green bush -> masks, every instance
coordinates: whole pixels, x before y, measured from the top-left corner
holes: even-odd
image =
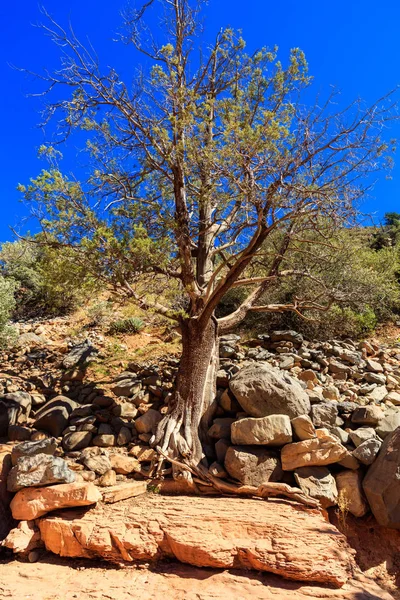
[[[72,311],[85,301],[88,296],[98,287],[97,283],[78,262],[79,256],[71,249],[55,249],[50,246],[45,246],[40,243],[40,235],[29,241],[6,242],[0,249],[0,272],[6,280],[14,282],[16,303],[14,314],[17,318],[41,315],[61,315]]]
[[[110,327],[110,334],[117,334],[128,333],[132,334],[139,333],[143,329],[144,325],[143,321],[141,319],[133,317],[129,317],[131,318],[120,319],[112,323]]]
[[[17,334],[15,328],[10,325],[9,321],[14,310],[16,304],[14,296],[15,288],[15,284],[11,281],[9,281],[0,276],[0,348],[7,348],[16,338]]]

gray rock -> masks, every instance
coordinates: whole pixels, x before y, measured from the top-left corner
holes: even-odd
[[[270,416],[259,418],[244,418],[232,423],[231,428],[231,440],[234,445],[256,445],[281,446],[292,441],[292,432],[290,418],[286,415],[270,415]]]
[[[272,342],[286,341],[291,342],[296,346],[300,346],[303,343],[304,339],[302,334],[297,332],[293,330],[285,330],[281,331],[275,331],[271,333],[270,338]]]
[[[350,431],[349,434],[351,440],[356,447],[357,447],[361,444],[367,440],[372,439],[378,439],[377,433],[373,428],[369,427],[361,427],[354,431]]]
[[[79,405],[68,397],[62,396],[57,396],[41,408],[36,415],[36,419],[33,425],[35,429],[46,431],[55,437],[59,437],[68,425],[69,416]]]
[[[366,361],[367,370],[374,373],[382,373],[383,369],[382,365],[378,362],[370,358],[367,358]]]
[[[332,402],[330,403],[326,403],[316,404],[312,406],[311,411],[311,417],[315,427],[323,427],[331,425],[331,426],[335,425],[338,412],[337,405]]]
[[[366,372],[364,376],[365,381],[366,381],[371,384],[384,385],[385,385],[386,381],[386,375],[379,373]]]
[[[400,469],[400,427],[387,436],[375,461],[370,467],[363,481],[363,488],[372,511],[379,524],[385,527],[400,529],[400,479],[399,475]]]
[[[19,458],[17,464],[11,470],[8,476],[7,483],[7,489],[11,492],[16,492],[25,487],[39,487],[59,483],[71,483],[75,481],[75,473],[69,469],[67,464],[62,458],[51,456],[47,454],[37,454],[33,456],[27,456]]]
[[[250,447],[230,446],[227,451],[224,462],[225,468],[229,475],[243,484],[257,486],[270,481],[272,482],[280,480],[283,474],[277,453],[258,447]]]
[[[219,354],[220,358],[230,358],[235,356],[236,352],[235,348],[229,345],[225,344],[221,344],[219,347]]]
[[[291,418],[310,413],[310,402],[308,397],[297,380],[265,363],[249,365],[240,370],[230,381],[230,388],[244,411],[254,417],[263,417],[275,414],[282,414],[287,415]]]
[[[131,431],[128,427],[124,426],[119,430],[117,437],[117,444],[118,446],[122,446],[126,445],[131,442],[132,438],[132,433]]]
[[[88,453],[83,452],[81,455],[81,461],[86,467],[88,469],[99,475],[103,475],[107,472],[112,468],[110,460],[108,456],[104,454],[96,453],[92,452]],[[98,450],[96,449],[88,448],[87,450]]]
[[[62,364],[64,368],[69,369],[79,366],[85,366],[96,357],[99,351],[93,345],[88,339],[83,342],[75,345],[71,350],[65,357]]]
[[[118,383],[111,388],[112,392],[117,396],[122,397],[130,397],[140,392],[141,390],[141,382],[135,379],[123,379],[125,380],[118,381]]]
[[[63,449],[67,452],[81,450],[89,446],[91,442],[93,437],[91,432],[82,431],[78,431],[69,433],[63,437],[62,444]]]
[[[371,465],[374,461],[380,449],[382,444],[380,440],[374,439],[370,439],[365,441],[356,448],[353,452],[353,456],[360,462],[365,465]]]
[[[318,500],[323,508],[327,508],[336,505],[338,493],[335,479],[331,474],[328,468],[324,467],[312,466],[314,467],[303,467],[299,468],[294,471],[294,476],[297,483],[304,493]]]
[[[23,457],[27,457],[34,456],[40,454],[44,454],[48,455],[53,456],[56,450],[57,446],[57,441],[53,438],[46,438],[41,440],[35,441],[27,441],[17,445],[13,447],[11,454],[12,464],[15,466],[17,463],[19,458]]]
[[[368,399],[371,401],[376,402],[380,402],[387,396],[388,392],[386,386],[376,386],[373,391],[367,394]]]

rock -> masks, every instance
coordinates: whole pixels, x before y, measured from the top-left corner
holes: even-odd
[[[371,439],[365,441],[356,448],[353,452],[353,456],[361,463],[365,465],[371,465],[374,461],[380,449],[382,444],[379,440],[371,438]]]
[[[240,405],[230,390],[228,388],[224,390],[219,399],[219,403],[222,408],[227,412],[239,412],[242,410]]]
[[[354,445],[357,447],[361,444],[367,440],[372,439],[378,439],[377,433],[373,428],[369,427],[362,427],[353,431],[349,431],[349,436]]]
[[[147,491],[147,483],[144,481],[131,481],[118,484],[107,490],[102,492],[102,496],[103,502],[108,503],[113,503],[121,501],[129,498],[136,497],[143,494]]]
[[[276,453],[257,447],[250,447],[230,446],[227,450],[224,462],[224,466],[229,475],[243,484],[257,486],[270,481],[279,481],[282,476],[282,471],[279,458]]]
[[[57,447],[57,441],[53,438],[46,438],[41,440],[35,441],[30,441],[24,442],[13,447],[11,456],[13,467],[17,464],[19,458],[23,457],[27,457],[34,456],[38,454],[46,454],[53,457]]]
[[[324,429],[321,429],[317,431],[317,438],[307,440],[286,445],[281,449],[281,455],[282,467],[284,471],[290,471],[305,466],[323,466],[339,462],[346,454],[346,448],[340,444],[337,438]]]
[[[271,415],[263,418],[244,418],[232,423],[231,428],[231,440],[233,444],[240,445],[258,445],[281,446],[292,441],[292,432],[290,418],[286,415]]]
[[[11,494],[7,489],[7,479],[12,466],[11,455],[8,451],[4,452],[0,451],[0,541],[4,539],[8,534],[13,525],[10,508]]]
[[[308,415],[301,415],[291,420],[291,423],[294,431],[297,437],[301,441],[311,439],[316,437],[316,433],[315,428],[311,419]]]
[[[162,415],[157,411],[153,409],[149,409],[149,410],[135,420],[135,427],[139,434],[146,433],[155,433],[158,423],[162,420]]]
[[[240,370],[230,381],[230,388],[244,411],[254,417],[263,417],[275,414],[283,414],[293,418],[310,412],[310,400],[298,382],[290,376],[275,369],[266,363],[250,364]]]
[[[117,444],[118,446],[122,446],[126,445],[130,443],[132,439],[132,434],[131,430],[127,427],[123,426],[119,431],[117,438]]]
[[[220,358],[230,358],[235,356],[236,352],[235,348],[227,344],[220,344],[219,349],[219,354]]]
[[[378,373],[368,372],[364,374],[364,380],[369,383],[374,384],[381,385],[385,385],[386,381],[386,376],[382,373],[383,374]]]
[[[81,450],[89,446],[91,442],[93,437],[91,432],[83,431],[78,431],[67,434],[63,437],[62,444],[63,449],[67,452]]]
[[[219,463],[215,461],[210,465],[209,469],[209,473],[213,476],[217,478],[227,479],[228,475],[223,466]]]
[[[399,475],[400,469],[400,427],[387,436],[375,461],[370,467],[363,481],[363,488],[372,511],[379,524],[385,527],[400,529],[400,479]]]
[[[115,486],[117,482],[116,476],[116,472],[111,469],[99,478],[99,485],[103,487],[106,487]]]
[[[21,490],[16,494],[11,502],[11,509],[14,519],[19,520],[25,520],[29,521],[40,517],[49,512],[60,509],[72,507],[88,506],[97,502],[101,499],[101,493],[94,484],[85,482],[81,483],[75,483],[63,484],[39,488],[26,488]]]
[[[95,348],[89,340],[86,340],[83,342],[75,345],[71,350],[65,357],[63,361],[63,367],[67,369],[71,369],[78,366],[85,366],[93,360],[97,355],[99,351]]]
[[[69,469],[65,460],[59,457],[56,457],[45,454],[39,454],[32,456],[27,456],[19,458],[16,466],[12,468],[8,476],[7,483],[7,487],[10,492],[16,492],[25,487],[38,487],[45,486],[56,483],[71,483],[75,481],[75,473]]]
[[[319,511],[295,507],[291,503],[234,498],[211,498],[191,497],[189,502],[182,502],[182,497],[147,494],[132,502],[127,502],[92,509],[78,514],[70,512],[43,518],[38,522],[46,549],[60,556],[102,558],[116,562],[156,561],[162,558],[173,559],[200,567],[224,569],[251,569],[270,572],[295,581],[322,582],[338,587],[342,586],[351,575],[354,563],[343,536]]]
[[[400,427],[400,410],[396,409],[398,410],[391,412],[383,419],[379,422],[376,428],[376,432],[382,439],[386,439],[385,438],[399,427]]]
[[[299,373],[298,378],[300,381],[309,382],[313,383],[314,385],[318,385],[319,382],[315,372],[311,369],[307,369]]]
[[[375,425],[385,417],[384,413],[380,407],[375,405],[367,405],[367,406],[359,408],[353,412],[352,417],[352,423],[356,424],[367,425]]]
[[[114,434],[110,433],[104,433],[94,437],[92,441],[92,445],[95,446],[103,448],[111,447],[115,446],[116,442],[116,437]]]
[[[113,412],[114,415],[122,417],[131,419],[136,417],[138,412],[138,410],[135,405],[132,404],[128,402],[125,402],[114,407]]]
[[[111,469],[111,463],[109,457],[105,455],[101,454],[89,454],[81,458],[84,465],[90,470],[100,475],[104,475],[108,471]]]
[[[220,464],[224,464],[226,453],[231,444],[228,440],[224,439],[221,439],[216,442],[215,447],[215,452],[216,454],[217,460]]]
[[[25,422],[29,415],[31,406],[31,400],[30,395],[24,392],[16,392],[10,393],[0,397],[0,436],[6,436],[10,425],[15,425],[20,416],[23,415]]]
[[[208,431],[208,436],[214,439],[230,439],[231,433],[231,425],[234,423],[235,419],[231,418],[215,418],[212,425]]]
[[[67,426],[69,417],[73,410],[79,406],[76,402],[64,396],[58,396],[47,403],[40,409],[36,415],[36,419],[33,425],[35,429],[46,431],[55,437],[59,437]]]
[[[10,425],[8,428],[8,439],[11,441],[26,441],[30,440],[30,437],[33,431],[27,427],[19,425]]]
[[[21,553],[25,554],[34,549],[44,545],[41,541],[40,532],[34,521],[29,521],[23,520],[18,523],[17,527],[11,530],[2,544],[5,547],[10,549],[15,553]]]
[[[119,381],[116,385],[111,388],[112,392],[117,396],[122,397],[130,397],[137,393],[139,393],[141,389],[141,382],[136,379],[129,378]]]
[[[139,461],[136,458],[121,454],[114,454],[110,456],[111,466],[117,474],[121,474],[126,475],[136,472],[140,472],[141,468]]]
[[[299,346],[303,343],[304,339],[302,334],[297,332],[293,330],[285,330],[281,331],[275,331],[271,333],[270,338],[272,342],[286,341],[291,342],[295,346]]]
[[[348,511],[356,517],[363,517],[368,511],[368,505],[362,490],[362,475],[359,471],[353,470],[346,470],[336,474],[336,481],[339,497],[339,506],[344,514]]]
[[[336,404],[332,402],[328,403],[324,403],[318,404],[313,405],[311,409],[311,416],[313,423],[315,427],[325,427],[329,425],[335,425],[338,414],[338,409]]]
[[[331,474],[329,470],[325,467],[311,466],[313,467],[301,467],[295,470],[294,475],[296,482],[304,493],[318,500],[324,509],[337,504],[338,493],[335,479]]]
[[[366,367],[368,371],[375,373],[382,373],[383,369],[382,365],[378,362],[370,358],[366,358]]]
[[[396,406],[400,406],[400,393],[396,391],[390,391],[384,399],[385,401],[389,401],[390,402],[394,405]]]
[[[373,391],[367,394],[368,399],[371,401],[376,402],[380,402],[387,396],[388,392],[386,386],[376,386]]]

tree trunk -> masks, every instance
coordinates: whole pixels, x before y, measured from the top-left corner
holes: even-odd
[[[216,373],[218,366],[218,330],[216,318],[212,317],[206,325],[200,326],[197,319],[190,319],[183,321],[181,325],[182,337],[182,354],[177,377],[175,392],[169,406],[169,411],[159,424],[152,445],[160,448],[163,453],[186,464],[195,468],[209,455],[213,455],[213,450],[207,435],[216,406]],[[173,463],[174,475],[178,474],[176,468]]]

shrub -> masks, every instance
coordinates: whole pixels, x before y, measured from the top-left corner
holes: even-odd
[[[90,321],[89,326],[105,326],[110,322],[112,313],[112,307],[109,302],[105,301],[100,301],[90,307],[87,312]]]
[[[129,317],[131,318],[120,319],[112,323],[110,327],[110,333],[113,334],[129,333],[134,334],[139,332],[143,329],[144,325],[143,321],[141,319],[133,317]]]
[[[9,321],[16,304],[14,296],[15,288],[15,284],[11,281],[9,281],[0,276],[0,348],[4,348],[10,345],[15,339],[17,335],[15,328],[9,325]]]

